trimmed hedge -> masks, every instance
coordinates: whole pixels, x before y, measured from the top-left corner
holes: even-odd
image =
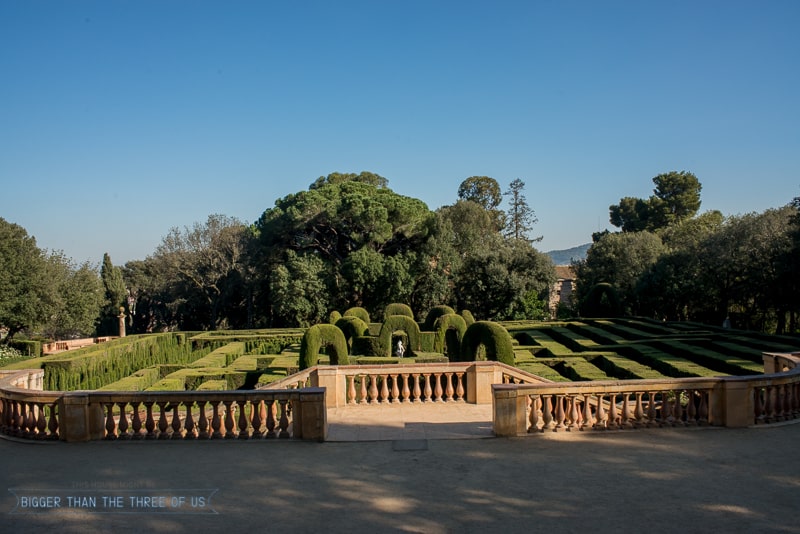
[[[438,318],[445,315],[455,314],[455,311],[450,306],[444,305],[438,305],[430,309],[427,314],[424,322],[422,328],[423,331],[435,331],[435,323]]]
[[[312,367],[318,363],[319,359],[319,351],[323,346],[329,349],[330,362],[334,365],[348,365],[348,357],[347,342],[343,333],[339,328],[334,325],[326,324],[317,324],[308,329],[302,339],[301,343],[299,361],[299,369],[301,370]]]
[[[467,329],[466,323],[462,317],[454,313],[439,316],[434,322],[433,329],[435,332],[434,351],[454,355],[458,355],[460,352],[461,342]],[[450,343],[446,343],[447,339],[447,331],[454,330],[457,338]]]
[[[459,313],[464,319],[467,326],[468,327],[475,323],[476,321],[472,313],[468,310],[463,310]]]
[[[12,340],[9,345],[25,356],[32,357],[38,357],[42,356],[42,342],[34,340]]]
[[[461,342],[460,361],[476,361],[479,346],[484,345],[486,349],[487,360],[496,361],[514,366],[514,349],[511,336],[501,325],[490,321],[477,321],[467,328]]]
[[[226,345],[213,351],[207,355],[194,361],[188,367],[192,368],[211,367],[221,368],[226,367],[235,361],[240,356],[244,354],[245,343],[240,342],[234,342]]]
[[[379,334],[381,353],[375,353],[386,357],[392,357],[392,334],[396,331],[404,331],[408,337],[408,344],[407,351],[409,356],[412,356],[414,351],[420,351],[420,332],[419,325],[410,317],[403,315],[388,316],[384,321]]]
[[[368,314],[367,310],[361,307],[352,307],[344,312],[343,317],[357,317],[363,321],[368,324],[371,322],[369,312]]]
[[[338,311],[335,310],[330,312],[328,319],[328,323],[331,324],[336,324],[336,323],[340,318],[341,320],[342,314]]]
[[[369,334],[369,328],[367,324],[357,317],[351,316],[344,317],[341,317],[334,325],[341,330],[349,347],[352,345],[352,340],[359,337],[362,337]]]
[[[415,318],[412,308],[406,304],[400,303],[392,303],[387,305],[384,311],[384,317],[389,317],[395,315],[404,315],[410,317],[413,319]]]

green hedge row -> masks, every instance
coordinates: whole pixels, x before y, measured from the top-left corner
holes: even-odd
[[[319,350],[324,347],[328,349],[328,353],[332,364],[344,365],[348,364],[348,357],[347,342],[342,332],[338,327],[328,324],[317,324],[307,329],[302,339],[301,343],[299,359],[299,369],[302,370],[316,365],[319,359]]]
[[[460,361],[473,361],[477,359],[479,346],[485,346],[487,360],[496,361],[514,366],[514,348],[511,337],[504,327],[496,323],[488,321],[477,321],[467,328],[462,340],[460,357]]]
[[[232,363],[239,357],[243,355],[245,350],[245,343],[240,342],[229,343],[222,347],[216,349],[205,356],[194,361],[188,367],[192,368],[205,367],[210,367],[223,368],[228,366]]]

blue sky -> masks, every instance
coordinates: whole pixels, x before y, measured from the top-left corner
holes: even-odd
[[[459,183],[473,174],[495,177],[504,190],[515,177],[524,180],[527,199],[539,219],[533,233],[544,236],[540,250],[563,249],[591,241],[591,233],[608,227],[608,207],[624,196],[649,197],[655,175],[673,170],[693,171],[703,185],[701,210],[717,209],[729,216],[783,206],[800,192],[800,2],[674,1],[366,1],[362,2],[0,1],[0,216],[25,228],[43,249],[62,250],[76,261],[99,262],[107,251],[116,265],[151,255],[171,227],[189,226],[219,212],[252,223],[279,198],[304,189],[322,174],[368,170],[385,176],[394,191],[424,200],[431,210],[455,202]]]

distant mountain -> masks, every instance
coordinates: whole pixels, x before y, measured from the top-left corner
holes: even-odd
[[[586,258],[586,253],[592,243],[586,243],[588,244],[581,245],[565,250],[557,250],[546,252],[546,254],[550,256],[555,265],[570,265],[573,260],[582,260]]]

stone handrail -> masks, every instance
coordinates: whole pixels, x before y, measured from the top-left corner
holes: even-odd
[[[126,439],[268,439],[273,437],[323,441],[327,435],[327,413],[325,407],[325,389],[311,388],[291,390],[218,391],[144,392],[105,392],[95,391],[51,392],[41,391],[43,370],[26,370],[0,377],[0,433],[21,439],[79,441]]]
[[[592,429],[596,430],[630,428],[699,425],[738,427],[789,420],[800,416],[800,356],[793,354],[778,354],[764,353],[765,374],[756,376],[558,383],[534,385],[493,384],[495,434],[499,436],[516,436],[548,430]]]
[[[337,366],[315,366],[276,382],[266,385],[271,389],[315,386],[325,388],[327,392],[327,406],[331,408],[349,405],[412,402],[463,402],[479,404],[488,404],[492,402],[490,385],[496,383],[550,383],[550,381],[502,363],[490,361],[472,362],[388,364]]]

